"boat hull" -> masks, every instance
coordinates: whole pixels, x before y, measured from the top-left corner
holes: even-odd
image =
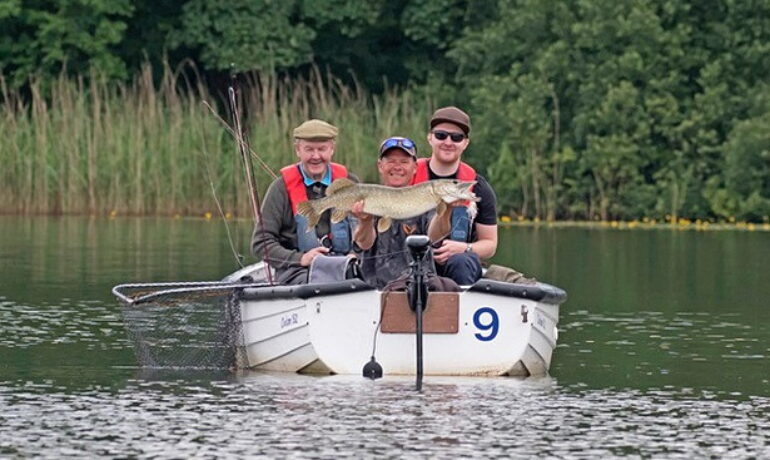
[[[373,355],[382,366],[385,375],[414,375],[416,367],[416,338],[413,332],[384,330],[383,325],[383,294],[355,280],[325,285],[253,289],[241,296],[240,305],[243,324],[243,353],[245,367],[275,371],[350,374],[359,374]],[[563,291],[548,285],[522,286],[486,281],[460,293],[450,294],[456,297],[449,322],[455,324],[444,331],[423,333],[423,361],[425,375],[497,375],[534,376],[547,374],[558,334],[559,303],[564,300]],[[407,324],[414,321],[414,314],[408,310],[402,321]],[[432,312],[430,303],[425,312],[427,318]]]

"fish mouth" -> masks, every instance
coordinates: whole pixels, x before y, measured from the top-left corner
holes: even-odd
[[[476,202],[481,200],[470,189],[478,182],[474,181],[461,181],[455,180],[443,191],[445,192],[444,201],[449,203],[457,200],[474,201]]]

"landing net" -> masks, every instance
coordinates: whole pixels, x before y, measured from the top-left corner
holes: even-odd
[[[246,286],[241,284],[224,282],[206,283],[164,283],[123,285],[115,287],[113,291],[123,302],[124,321],[130,338],[133,342],[138,362],[141,367],[160,368],[235,369],[246,365],[240,351],[243,344],[240,309],[236,300],[236,291]]]

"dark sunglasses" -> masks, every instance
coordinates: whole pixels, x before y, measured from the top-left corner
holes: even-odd
[[[450,137],[452,142],[457,143],[461,142],[465,138],[465,134],[463,133],[452,132],[452,133],[440,130],[438,130],[431,132],[437,140],[442,141]]]
[[[415,149],[416,145],[411,139],[399,137],[394,137],[385,140],[382,144],[380,148],[380,152],[382,153],[390,149],[395,147],[399,147],[407,150],[408,151]]]

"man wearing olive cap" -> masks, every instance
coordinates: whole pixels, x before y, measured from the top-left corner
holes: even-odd
[[[349,175],[345,166],[330,162],[335,152],[338,129],[325,121],[313,119],[304,122],[293,130],[294,149],[299,161],[282,169],[281,176],[270,184],[262,204],[263,226],[256,225],[252,240],[252,253],[259,257],[267,253],[270,264],[276,272],[276,281],[281,284],[299,284],[307,282],[309,268],[316,257],[328,255],[346,255],[351,252],[351,218],[346,218],[342,222],[331,224],[329,211],[325,212],[316,228],[308,228],[307,220],[297,213],[297,205],[304,201],[323,197],[328,186],[337,179],[345,176],[357,182],[355,176]]]

